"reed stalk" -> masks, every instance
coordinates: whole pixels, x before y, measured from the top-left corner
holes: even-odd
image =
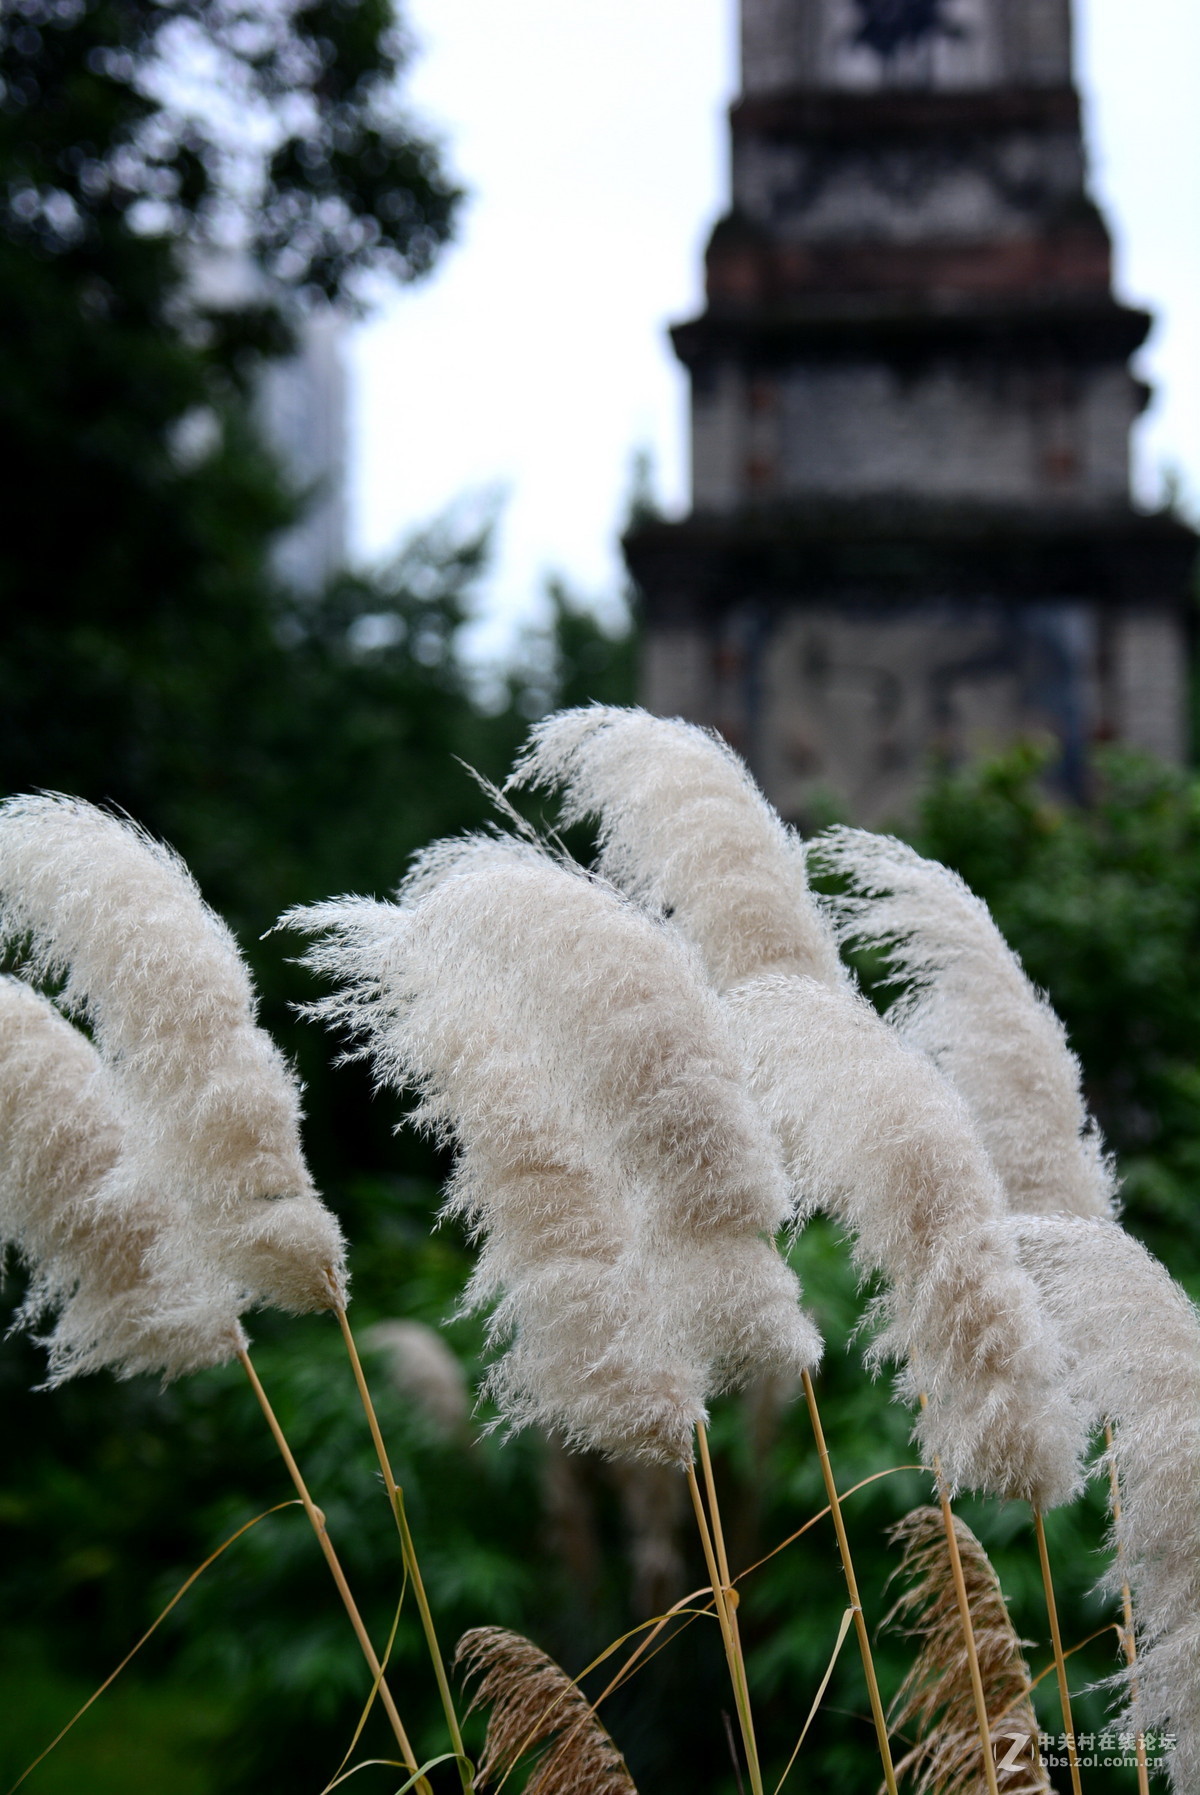
[[[897,1786],[886,1721],[846,1530],[810,1374],[806,1369],[802,1374],[806,1401],[820,1460],[825,1486],[843,1565],[843,1569],[866,1679],[871,1709],[888,1795],[897,1795]],[[993,1789],[988,1795],[997,1795]]]
[[[1067,1677],[1042,1515],[1039,1509],[1033,1508],[1033,1517],[1050,1628],[1063,1722],[1067,1739],[1070,1772],[1073,1795],[1082,1795],[1078,1758]]]
[[[452,1746],[458,1757],[460,1779],[466,1795],[471,1795],[474,1784],[453,1701],[443,1658],[419,1566],[415,1545],[407,1517],[402,1490],[394,1474],[344,1304],[338,1302],[335,1310],[398,1530],[405,1567],[411,1580]]]
[[[962,1622],[964,1642],[976,1714],[980,1732],[985,1781],[990,1795],[999,1795],[994,1753],[992,1745],[990,1719],[986,1707],[973,1624],[953,1516],[941,1469],[938,1463],[936,1467],[939,1500],[956,1598]]]
[[[1121,1634],[1122,1650],[1131,1673],[1130,1695],[1137,1699],[1137,1680],[1135,1670],[1137,1654],[1131,1591],[1127,1580],[1123,1576],[1120,1590],[1124,1625]],[[1111,1421],[1105,1423],[1105,1435],[1108,1454],[1108,1470],[1110,1486],[1110,1510],[1115,1528],[1119,1524],[1122,1513],[1119,1478],[1113,1453],[1113,1434]],[[1137,1774],[1139,1795],[1149,1795],[1149,1772],[1145,1736],[1140,1731],[1136,1737]],[[1117,1550],[1118,1563],[1123,1564],[1124,1550],[1118,1539]]]
[[[940,1458],[935,1452],[932,1459],[952,1575],[962,1625],[965,1650],[982,1748],[984,1774],[989,1795],[1000,1795],[991,1738],[991,1723],[987,1710],[970,1607],[953,1516]],[[927,1406],[927,1395],[921,1391],[919,1401],[923,1411]]]
[[[423,1775],[384,1677],[384,1673],[325,1527],[324,1515],[314,1502],[292,1453],[286,1437],[247,1352],[242,1348],[237,1355],[249,1381],[304,1508],[350,1620],[361,1649],[378,1687],[379,1695],[406,1766],[411,1772],[422,1795],[434,1795],[427,1780]]]
[[[748,1688],[739,1640],[733,1619],[733,1606],[728,1597],[736,1595],[729,1583],[723,1580],[694,1467],[689,1465],[687,1472],[689,1488],[723,1639],[746,1757],[753,1795],[764,1795],[764,1791],[749,1700]]]
[[[717,1563],[730,1626],[730,1631],[746,1708],[747,1721],[753,1736],[753,1719],[749,1696],[749,1688],[737,1614],[740,1598],[730,1573],[706,1427],[699,1422],[696,1430]]]

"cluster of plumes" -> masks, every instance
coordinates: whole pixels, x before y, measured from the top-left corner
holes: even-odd
[[[527,1795],[636,1795],[636,1789],[622,1756],[580,1689],[553,1660],[522,1636],[493,1626],[469,1631],[459,1640],[454,1663],[470,1679],[478,1678],[470,1709],[490,1708],[484,1751],[477,1772],[478,1786],[498,1785],[520,1760],[543,1751],[524,1787]]]
[[[496,1301],[491,1338],[512,1343],[492,1366],[488,1386],[509,1426],[540,1422],[577,1444],[608,1452],[686,1463],[708,1393],[765,1367],[794,1374],[818,1361],[820,1340],[799,1307],[796,1281],[769,1238],[787,1217],[787,1185],[750,1100],[722,1009],[684,938],[605,884],[526,842],[476,837],[439,844],[422,857],[392,905],[349,898],[293,912],[286,921],[320,936],[305,961],[340,985],[314,1012],[359,1039],[380,1081],[421,1092],[415,1121],[459,1149],[445,1212],[463,1217],[483,1246],[465,1301],[477,1307]]]
[[[1132,1730],[1174,1732],[1180,1742],[1169,1763],[1175,1788],[1200,1788],[1200,1320],[1185,1293],[1146,1251],[1112,1221],[1114,1176],[1080,1091],[1080,1070],[1058,1018],[1034,989],[983,905],[954,874],[889,838],[837,829],[813,844],[817,864],[840,875],[847,889],[832,905],[841,937],[884,954],[892,975],[907,987],[887,1016],[900,1035],[925,1051],[961,1094],[1001,1176],[1009,1211],[1008,1232],[1068,1355],[1064,1383],[1080,1422],[1089,1432],[1110,1421],[1121,1499],[1108,1582],[1114,1590],[1127,1580],[1133,1595],[1139,1660],[1129,1676],[1138,1698],[1123,1722]]]
[[[808,888],[803,846],[771,809],[736,756],[706,730],[639,712],[596,708],[557,714],[537,726],[510,784],[561,787],[564,819],[598,818],[602,869],[643,904],[661,906],[700,952],[712,985],[720,991],[749,1070],[752,1091],[785,1151],[799,1214],[825,1206],[851,1231],[863,1273],[881,1272],[888,1281],[887,1327],[875,1350],[905,1360],[904,1392],[929,1397],[919,1435],[950,1481],[1052,1504],[1075,1489],[1082,1433],[1060,1389],[1058,1346],[1003,1229],[1004,1195],[965,1107],[923,1055],[908,1048],[856,994],[839,959],[836,939]]]
[[[901,992],[887,1019],[903,1040],[928,1056],[961,1096],[1004,1187],[1009,1208],[1022,1213],[1069,1214],[1107,1219],[1113,1214],[1113,1170],[1082,1097],[1079,1064],[1069,1048],[1062,1022],[1030,982],[981,900],[953,872],[893,838],[850,829],[834,829],[812,843],[810,858],[820,870],[838,875],[846,887],[829,905],[841,941],[878,952]]]
[[[1138,1656],[1130,1676],[1137,1694],[1121,1724],[1132,1731],[1175,1733],[1178,1745],[1168,1760],[1172,1785],[1182,1795],[1200,1789],[1200,1315],[1181,1288],[1139,1243],[1113,1223],[1072,1217],[1015,1217],[1011,1227],[1030,1273],[1071,1352],[1071,1392],[1093,1427],[1111,1421],[1121,1508],[1111,1530],[1115,1554],[1106,1580],[1113,1591],[1127,1581],[1134,1595]]]
[[[1064,1392],[1062,1349],[1006,1233],[1000,1184],[958,1097],[929,1063],[903,1046],[862,998],[797,979],[768,978],[730,992],[728,1000],[765,1116],[780,1135],[803,1213],[821,1207],[851,1231],[855,1259],[865,1272],[882,1270],[890,1285],[877,1307],[883,1326],[868,1349],[871,1361],[900,1360],[899,1392],[907,1400],[928,1399],[915,1431],[930,1458],[936,1453],[948,1486],[967,1485],[1049,1506],[1073,1495],[1085,1434]]]
[[[7,993],[4,1059],[12,1124],[5,1229],[33,1269],[32,1311],[59,1310],[49,1338],[52,1381],[105,1364],[123,1374],[154,1369],[170,1376],[227,1358],[245,1344],[237,1316],[256,1302],[300,1311],[328,1306],[343,1296],[343,1243],[333,1219],[314,1194],[299,1146],[297,1085],[268,1036],[256,1025],[250,980],[231,934],[205,903],[181,860],[134,825],[76,800],[30,796],[0,806],[0,934],[6,945],[25,949],[30,978],[61,982],[58,1003],[90,1028],[90,1040],[27,986]],[[71,1138],[79,1177],[33,1144],[40,1130],[48,1141]],[[42,1068],[35,1083],[16,1064],[21,1029],[36,1041]]]
[[[299,914],[301,926],[326,934],[308,958],[345,987],[319,1009],[361,1036],[383,1080],[421,1090],[420,1117],[461,1151],[449,1202],[485,1239],[471,1300],[498,1301],[496,1336],[515,1335],[491,1386],[511,1421],[546,1420],[576,1443],[678,1461],[709,1389],[755,1372],[791,1374],[817,1351],[790,1277],[765,1238],[785,1221],[824,1207],[849,1231],[861,1270],[884,1275],[879,1354],[903,1361],[902,1392],[928,1398],[919,1436],[948,1481],[1049,1506],[1072,1495],[1089,1431],[1111,1418],[1123,1500],[1115,1575],[1134,1589],[1140,1649],[1133,1725],[1176,1732],[1175,1787],[1200,1787],[1200,1578],[1196,1491],[1200,1484],[1200,1334],[1187,1298],[1112,1222],[1113,1180],[1060,1022],[1031,985],[982,905],[955,876],[889,839],[836,830],[814,850],[846,889],[824,908],[809,892],[804,852],[727,748],[705,730],[637,712],[590,708],[540,723],[510,784],[558,787],[565,821],[598,821],[599,875],[591,879],[532,845],[483,839],[441,845],[423,860],[391,907],[346,901]],[[882,1020],[859,995],[839,960],[839,936],[881,952],[903,994]],[[1028,1678],[1010,1630],[981,1616],[1002,1709],[1028,1701]],[[934,1689],[936,1650],[907,1693],[927,1719],[940,1710],[963,1666]],[[945,1608],[938,1652],[962,1639],[958,1617]],[[1003,1607],[984,1560],[976,1597]],[[1014,1787],[1044,1788],[1031,1761]]]
[[[907,1585],[886,1620],[899,1624],[919,1643],[919,1652],[895,1697],[889,1715],[889,1731],[917,1741],[896,1765],[897,1777],[911,1776],[918,1795],[984,1795],[987,1785],[981,1758],[980,1730],[961,1617],[941,1509],[926,1506],[912,1511],[891,1531],[891,1541],[904,1547],[898,1575]],[[1030,1672],[994,1570],[979,1540],[957,1516],[953,1521],[974,1636],[1000,1795],[1048,1795],[1052,1785],[1039,1753],[1039,1725],[1033,1706]]]

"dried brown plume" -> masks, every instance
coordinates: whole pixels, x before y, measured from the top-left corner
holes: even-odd
[[[917,1742],[896,1765],[897,1775],[910,1777],[917,1795],[983,1795],[987,1787],[980,1755],[980,1734],[941,1509],[922,1506],[910,1512],[891,1532],[891,1541],[905,1548],[898,1573],[909,1585],[886,1618],[900,1621],[920,1644],[920,1651],[892,1704],[888,1723],[892,1732],[916,1737]],[[1030,1675],[995,1572],[979,1540],[957,1516],[954,1522],[969,1603],[997,1768],[997,1783],[1003,1795],[1047,1795],[1052,1786],[1038,1752],[1038,1723],[1033,1709]]]
[[[479,1786],[497,1782],[527,1753],[547,1747],[525,1786],[525,1795],[638,1795],[622,1756],[579,1688],[553,1660],[521,1635],[495,1626],[469,1630],[459,1641],[454,1663],[470,1678],[479,1678],[470,1709],[489,1707],[491,1711],[478,1778]]]

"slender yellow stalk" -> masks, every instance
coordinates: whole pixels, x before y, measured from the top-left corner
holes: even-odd
[[[411,1579],[452,1745],[459,1758],[458,1769],[464,1790],[470,1795],[474,1784],[451,1693],[448,1679],[421,1573],[414,1542],[407,1518],[402,1489],[395,1478],[344,1305],[338,1302],[335,1309],[399,1533],[405,1566]]]
[[[952,1511],[939,1464],[936,1466],[938,1491],[952,1575],[963,1628],[964,1641],[976,1713],[980,1731],[984,1773],[989,1795],[999,1795],[990,1723],[983,1689],[973,1624]]]
[[[703,1423],[698,1423],[696,1431],[712,1529],[712,1534],[722,1591],[729,1623],[730,1636],[745,1707],[747,1725],[754,1744],[754,1760],[757,1765],[757,1748],[750,1702],[748,1681],[737,1616],[739,1597],[730,1574],[706,1428]]]
[[[244,1348],[237,1355],[248,1378],[311,1524],[361,1648],[378,1686],[380,1699],[387,1715],[406,1767],[419,1779],[417,1786],[426,1795],[433,1795],[427,1779],[421,1776],[417,1760],[384,1677],[382,1669],[326,1529],[324,1515],[313,1501],[278,1420],[248,1355]]]
[[[728,1599],[732,1595],[731,1611],[736,1610],[737,1598],[730,1575],[717,1496],[706,1427],[699,1422],[696,1432],[711,1520],[714,1545],[723,1588]]]
[[[747,1761],[753,1795],[763,1795],[763,1786],[749,1706],[748,1691],[739,1662],[739,1649],[735,1641],[727,1588],[722,1582],[694,1466],[687,1468],[688,1484],[709,1576],[729,1669]]]
[[[989,1795],[1000,1795],[991,1738],[991,1725],[987,1710],[970,1607],[953,1516],[940,1458],[934,1453],[933,1464],[950,1564],[963,1631],[964,1644],[981,1740],[984,1774]],[[927,1397],[923,1391],[919,1399],[923,1410],[927,1405]]]
[[[1123,1619],[1121,1638],[1122,1649],[1129,1669],[1133,1673],[1137,1658],[1136,1640],[1130,1586],[1123,1577],[1121,1588]],[[1106,1422],[1105,1428],[1110,1486],[1110,1506],[1114,1527],[1118,1527],[1122,1513],[1119,1478],[1113,1453],[1113,1434],[1111,1422]],[[1137,1772],[1139,1795],[1149,1795],[1149,1775],[1145,1737],[1140,1731],[1136,1737]],[[1130,1694],[1135,1700],[1137,1695],[1137,1677],[1131,1673]],[[1124,1562],[1124,1549],[1118,1539],[1117,1550],[1118,1563]]]
[[[1067,1677],[1042,1516],[1039,1510],[1034,1508],[1033,1517],[1053,1648],[1063,1722],[1066,1733],[1073,1795],[1082,1795],[1079,1767]]]
[[[849,1543],[810,1374],[805,1370],[802,1375],[805,1394],[840,1552],[858,1640],[888,1795],[897,1795],[897,1787],[886,1722],[875,1670],[868,1632],[863,1614]]]

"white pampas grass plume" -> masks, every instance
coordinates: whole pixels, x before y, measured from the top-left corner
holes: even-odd
[[[437,1330],[415,1319],[387,1319],[370,1325],[361,1336],[362,1347],[381,1354],[391,1382],[396,1391],[426,1419],[436,1434],[448,1440],[464,1434],[472,1405],[463,1366]]]
[[[1004,1228],[1003,1192],[961,1101],[926,1059],[909,1051],[864,999],[809,980],[776,975],[739,987],[726,1000],[749,1066],[752,1088],[779,1137],[804,1210],[826,1208],[852,1233],[855,1258],[864,1273],[883,1272],[891,1288],[882,1310],[889,1324],[871,1354],[906,1361],[900,1388],[906,1398],[929,1397],[916,1431],[927,1453],[938,1455],[948,1482],[1052,1506],[1073,1494],[1085,1436],[1061,1387],[1062,1353]]]
[[[537,724],[506,788],[541,785],[563,788],[563,820],[599,819],[600,870],[618,886],[650,906],[668,909],[676,926],[699,949],[714,983],[721,989],[767,971],[794,972],[840,985],[845,979],[836,946],[808,888],[802,842],[767,802],[738,756],[714,733],[678,719],[664,719],[638,709],[597,706],[555,713]]]
[[[332,1217],[315,1196],[299,1143],[299,1102],[295,1081],[269,1037],[256,1025],[250,978],[230,932],[203,900],[183,861],[136,826],[75,799],[39,796],[11,799],[0,807],[0,926],[8,943],[28,937],[33,973],[64,980],[62,1005],[87,1019],[113,1084],[124,1130],[124,1153],[108,1184],[111,1203],[120,1187],[136,1207],[137,1192],[156,1188],[169,1192],[192,1234],[191,1253],[211,1260],[214,1274],[242,1285],[247,1303],[259,1300],[297,1311],[326,1307],[343,1283],[343,1241]]]
[[[307,963],[344,982],[315,1012],[367,1039],[379,1083],[419,1087],[425,1100],[414,1119],[459,1147],[459,1157],[446,1208],[485,1240],[464,1304],[476,1308],[503,1294],[489,1330],[493,1345],[515,1332],[517,1337],[489,1374],[488,1384],[510,1426],[538,1420],[588,1444],[660,1446],[669,1455],[685,1450],[703,1402],[689,1363],[663,1362],[649,1377],[625,1349],[622,1275],[631,1198],[623,1182],[603,1177],[607,1168],[575,1133],[554,1082],[523,1034],[524,975],[521,924],[491,948],[498,980],[508,971],[507,988],[490,985],[484,942],[473,944],[444,901],[403,907],[351,901],[323,906],[285,919],[328,936],[308,952]]]
[[[106,1363],[123,1373],[166,1368],[173,1373],[222,1362],[244,1345],[234,1292],[191,1260],[169,1203],[156,1188],[122,1191],[124,1127],[113,1081],[91,1042],[42,995],[17,978],[0,978],[0,1245],[13,1246],[33,1274],[17,1323],[31,1328],[52,1312],[57,1320],[42,1342],[49,1350],[49,1384]]]
[[[1172,1784],[1178,1795],[1193,1795],[1200,1786],[1200,1316],[1181,1288],[1144,1248],[1117,1225],[1095,1219],[1018,1217],[1009,1224],[1025,1264],[1069,1351],[1071,1391],[1094,1427],[1111,1419],[1122,1512],[1112,1531],[1118,1552],[1106,1581],[1114,1591],[1126,1580],[1132,1590],[1137,1638],[1136,1700],[1121,1723],[1132,1731],[1175,1733],[1178,1747],[1167,1757]]]
[[[758,1363],[793,1371],[816,1361],[820,1341],[797,1305],[797,1282],[767,1239],[789,1210],[785,1181],[744,1087],[742,1069],[717,1001],[686,942],[608,887],[526,844],[477,838],[440,844],[423,856],[394,906],[347,899],[291,913],[287,922],[323,936],[305,961],[343,983],[315,1012],[365,1041],[380,1081],[421,1090],[416,1122],[454,1140],[461,1152],[447,1205],[485,1239],[467,1300],[479,1306],[502,1292],[492,1337],[516,1336],[490,1374],[490,1387],[510,1425],[536,1420],[598,1450],[686,1462],[708,1386],[737,1379]]]
[[[478,1782],[498,1786],[521,1759],[531,1752],[544,1752],[524,1786],[526,1795],[638,1795],[623,1758],[583,1693],[557,1664],[525,1637],[493,1626],[471,1630],[459,1640],[454,1663],[470,1678],[478,1678],[470,1709],[491,1708]]]
[[[1113,1212],[1114,1174],[1080,1092],[1080,1066],[1068,1045],[1064,1027],[1046,999],[1034,988],[982,902],[956,874],[891,837],[838,827],[809,844],[810,862],[847,880],[849,890],[829,903],[841,939],[882,953],[891,978],[907,986],[887,1016],[907,1042],[928,1054],[963,1097],[1003,1183],[1010,1208],[1025,1213],[1067,1213],[1109,1220]]]
[[[81,1229],[87,1229],[89,1200],[116,1162],[121,1149],[121,1128],[100,1058],[87,1038],[63,1017],[49,999],[17,977],[0,977],[0,1239],[14,1245],[30,1265],[56,1258]]]
[[[898,1576],[909,1583],[887,1617],[920,1641],[920,1650],[893,1702],[889,1715],[889,1731],[918,1741],[896,1765],[897,1777],[913,1776],[916,1795],[984,1795],[988,1786],[981,1758],[981,1738],[963,1629],[941,1509],[927,1506],[911,1512],[890,1531],[891,1542],[904,1548]],[[1039,1754],[1039,1725],[1033,1706],[1030,1673],[995,1572],[980,1541],[957,1515],[953,1520],[988,1717],[998,1787],[1002,1795],[1051,1795],[1051,1782]]]

